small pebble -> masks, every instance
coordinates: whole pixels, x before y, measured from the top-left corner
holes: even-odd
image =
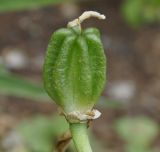
[[[109,85],[108,88],[108,93],[110,97],[115,99],[123,101],[127,101],[134,97],[135,93],[136,87],[133,81],[118,81],[120,82],[115,82]]]
[[[22,50],[16,49],[4,49],[3,52],[2,56],[4,64],[7,68],[12,69],[22,69],[26,67],[27,65],[28,60],[26,56],[25,55]]]

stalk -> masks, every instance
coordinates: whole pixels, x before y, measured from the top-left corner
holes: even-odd
[[[92,150],[89,142],[87,130],[87,124],[85,123],[72,123],[71,125],[70,123],[70,128],[72,136],[75,146],[77,150],[77,152],[92,152]]]

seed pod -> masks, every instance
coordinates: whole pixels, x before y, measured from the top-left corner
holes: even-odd
[[[44,85],[47,92],[52,99],[63,109],[65,113],[69,113],[74,111],[85,112],[92,109],[95,103],[103,90],[106,78],[106,60],[103,48],[102,42],[101,42],[99,30],[95,28],[89,28],[85,30],[81,30],[79,26],[63,28],[54,32],[49,43],[45,59],[44,68]]]

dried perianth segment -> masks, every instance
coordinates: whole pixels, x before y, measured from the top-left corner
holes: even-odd
[[[94,11],[85,11],[79,18],[75,19],[72,21],[68,23],[68,27],[72,27],[80,25],[83,21],[91,17],[95,17],[101,20],[104,20],[106,18],[105,15],[99,13]]]
[[[62,115],[64,115],[67,121],[69,121],[71,123],[87,123],[88,121],[96,119],[100,117],[101,116],[101,112],[97,111],[99,110],[94,109],[90,110],[86,111],[88,112],[82,113],[78,111],[74,111],[70,113],[66,114],[63,112]]]

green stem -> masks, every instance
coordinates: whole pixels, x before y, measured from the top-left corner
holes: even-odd
[[[70,128],[72,136],[75,146],[77,150],[77,152],[92,152],[92,150],[89,142],[87,130],[87,124],[85,123],[72,123],[74,124],[70,124]]]

